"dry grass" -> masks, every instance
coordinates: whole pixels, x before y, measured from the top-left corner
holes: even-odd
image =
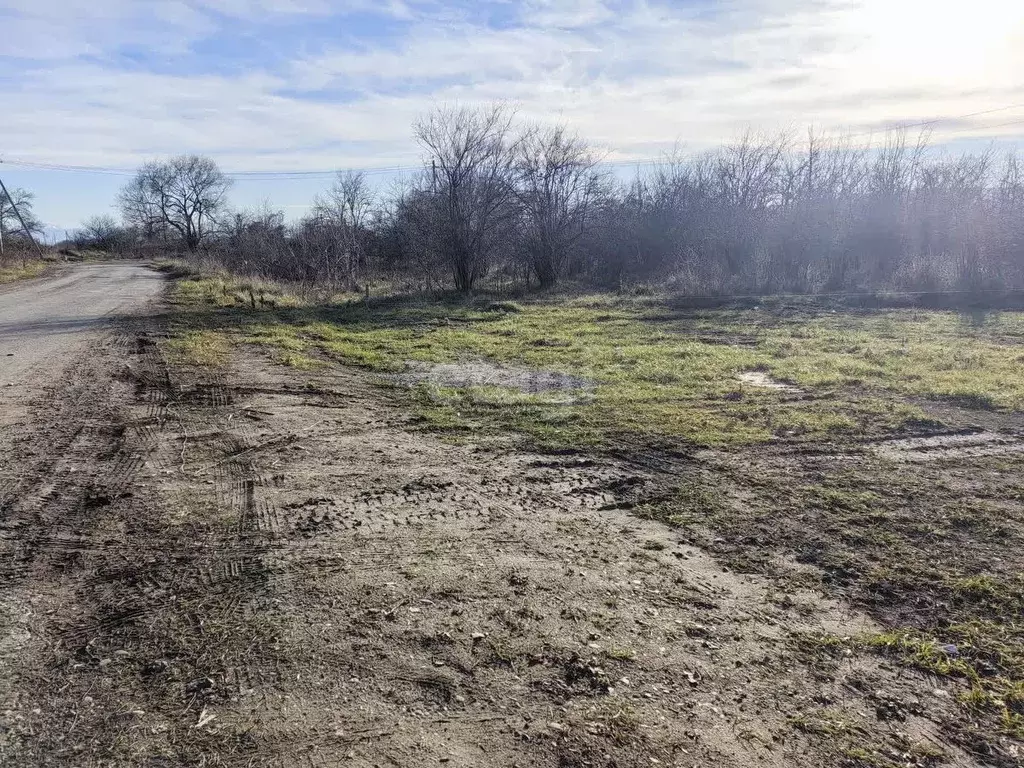
[[[41,276],[52,266],[44,261],[26,261],[19,264],[8,264],[0,265],[0,284],[6,284],[20,280],[33,278]]]

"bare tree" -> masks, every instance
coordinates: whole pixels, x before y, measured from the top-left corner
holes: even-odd
[[[441,281],[440,276],[451,267],[446,256],[437,246],[438,237],[436,223],[438,219],[439,206],[431,176],[425,173],[422,177],[398,181],[375,215],[379,249],[377,266],[387,272],[390,279],[396,284],[404,284],[415,290],[433,290]]]
[[[717,175],[720,194],[724,203],[753,211],[762,211],[777,200],[780,192],[780,179],[784,161],[791,142],[787,135],[770,138],[747,132],[738,142],[725,146],[717,156]]]
[[[573,249],[580,240],[589,221],[592,206],[600,191],[602,178],[596,171],[597,158],[584,141],[577,136],[569,134],[564,126],[529,131],[518,146],[516,185],[517,196],[522,208],[522,239],[529,267],[543,288],[554,285],[563,274]]]
[[[438,108],[415,126],[415,136],[426,152],[427,166],[436,203],[434,230],[436,246],[451,268],[456,289],[468,293],[486,272],[499,227],[510,219],[517,146],[512,127],[514,114],[507,106],[497,105],[485,109],[455,108]]]
[[[120,225],[114,217],[109,215],[99,215],[86,220],[83,224],[74,234],[73,239],[77,247],[84,248],[91,248],[112,253],[124,252],[130,249],[134,235],[132,231]]]
[[[436,109],[414,127],[425,161],[421,174],[376,200],[359,173],[341,174],[304,219],[290,227],[278,211],[253,212],[230,220],[223,207],[228,181],[208,159],[189,157],[145,165],[120,195],[129,237],[178,242],[238,271],[334,288],[380,275],[396,286],[431,291],[451,276],[457,289],[468,293],[485,277],[551,285],[569,274],[585,276],[609,288],[645,282],[692,294],[846,291],[1024,289],[1024,164],[1013,154],[1000,166],[990,152],[948,157],[928,148],[925,133],[917,140],[901,131],[890,132],[873,149],[810,133],[799,147],[787,136],[765,138],[749,133],[730,145],[697,155],[671,154],[622,184],[598,172],[594,154],[583,140],[561,128],[517,130],[509,107]],[[104,240],[112,231],[109,220],[97,219],[85,227],[90,242]],[[13,232],[10,206],[6,206],[0,232]],[[15,189],[18,202],[31,203],[30,195]]]
[[[361,172],[347,171],[338,173],[336,180],[326,195],[316,200],[314,204],[314,215],[330,227],[336,235],[332,257],[328,259],[328,279],[333,282],[339,279],[351,290],[358,284],[360,267],[366,260],[366,238],[370,216],[373,209],[374,199],[365,175]]]
[[[129,226],[136,226],[149,238],[177,236],[188,251],[196,252],[214,228],[218,217],[226,208],[226,196],[231,182],[219,169],[212,159],[195,155],[182,155],[165,162],[150,162],[141,167],[136,175],[120,193],[119,202],[124,219]]]
[[[0,191],[0,234],[5,238],[19,238],[25,236],[24,230],[17,215],[19,211],[26,226],[31,233],[40,233],[43,225],[33,212],[34,194],[21,188],[8,188],[9,198]]]
[[[243,274],[265,277],[278,276],[293,280],[291,252],[287,242],[283,212],[272,208],[265,202],[261,208],[233,212],[225,216],[219,231],[219,237],[211,243],[211,248],[220,261],[233,270]]]

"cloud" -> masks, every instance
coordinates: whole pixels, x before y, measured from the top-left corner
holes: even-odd
[[[1024,103],[1024,5],[1016,0],[972,0],[970,14],[950,0],[488,0],[151,0],[93,0],[89,4],[52,0],[0,0],[0,97],[4,104],[4,151],[11,156],[45,162],[130,167],[151,156],[193,151],[211,154],[232,170],[408,165],[417,157],[410,127],[417,116],[439,103],[513,100],[526,120],[564,120],[617,157],[644,157],[681,141],[694,150],[728,140],[747,127],[775,130],[808,126],[861,132],[902,121],[920,121]],[[937,126],[937,139],[1024,135],[1023,107]]]

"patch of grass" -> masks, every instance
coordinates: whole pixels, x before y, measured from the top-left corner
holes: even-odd
[[[681,483],[674,491],[670,498],[658,499],[635,508],[634,513],[640,517],[657,520],[673,527],[680,528],[695,525],[707,526],[714,523],[718,514],[723,509],[723,500],[720,493],[707,486],[706,482],[701,479],[691,478]]]
[[[798,324],[788,323],[766,329],[764,345],[774,359],[770,367],[773,374],[807,387],[846,386],[869,386],[902,394],[954,401],[968,407],[988,409],[1018,409],[1024,406],[1024,383],[1013,371],[1019,369],[1020,345],[1024,340],[1024,316],[1020,313],[1000,313],[980,327],[965,324],[958,313],[905,310],[857,314],[829,313]]]
[[[462,403],[444,404],[480,423],[497,418],[496,426],[542,437],[547,443],[569,445],[614,442],[632,434],[646,439],[679,438],[701,445],[748,444],[779,438],[803,439],[889,431],[925,418],[921,410],[876,387],[902,381],[903,370],[888,374],[880,363],[851,362],[859,350],[856,340],[839,343],[825,327],[757,317],[755,313],[699,312],[680,315],[670,324],[657,320],[651,300],[625,302],[596,297],[516,303],[480,301],[422,301],[401,298],[358,301],[343,299],[314,306],[279,288],[218,274],[180,280],[175,291],[178,302],[186,308],[233,309],[240,339],[300,353],[315,350],[326,357],[379,372],[398,372],[410,361],[448,363],[470,358],[578,377],[594,383],[592,396],[568,406],[569,418],[541,406],[525,410],[510,399],[504,406],[517,412],[508,417],[480,392],[462,392]],[[756,368],[821,393],[802,398],[739,383],[736,375]],[[755,345],[719,343],[710,333],[747,333],[756,317]],[[863,354],[892,366],[903,350],[871,345]],[[876,371],[875,381],[868,381],[869,368]],[[856,383],[847,375],[856,370]]]
[[[28,261],[18,264],[0,266],[0,284],[6,284],[20,280],[38,277],[44,274],[51,265],[42,261]]]
[[[601,441],[597,430],[589,430],[586,425],[574,422],[578,415],[575,409],[560,399],[557,393],[527,393],[509,387],[442,387],[421,381],[412,391],[424,424],[436,429],[493,434],[511,431],[530,437],[536,445],[557,448],[565,445],[570,438],[577,446],[596,445]]]
[[[945,676],[955,676],[972,677],[974,673],[970,666],[959,657],[959,653],[952,644],[941,644],[934,639],[922,637],[910,631],[903,630],[885,632],[867,637],[863,641],[866,646],[886,653],[898,656],[905,662],[921,670]]]
[[[863,639],[866,647],[897,656],[904,663],[930,673],[963,678],[970,684],[970,689],[959,697],[961,703],[974,713],[994,713],[1003,732],[1017,739],[1024,739],[1024,627],[984,621],[950,625],[943,633],[943,643],[908,629],[883,633]]]
[[[173,278],[198,278],[202,276],[202,270],[195,265],[182,259],[161,259],[151,263],[150,266],[154,269]]]
[[[781,571],[783,578],[812,589],[824,589],[865,609],[888,630],[869,638],[798,638],[797,648],[810,659],[831,664],[853,652],[881,653],[909,667],[961,680],[960,706],[969,711],[955,715],[955,701],[948,716],[960,718],[962,736],[991,746],[1008,736],[1022,739],[1024,676],[1024,570],[1024,510],[1018,497],[1024,457],[1016,453],[989,456],[953,455],[948,459],[911,464],[893,462],[856,450],[836,458],[813,452],[796,460],[788,453],[763,456],[755,448],[718,464],[720,493],[736,502],[720,505],[710,526],[723,543],[711,545],[714,552],[738,569],[766,568],[775,572],[776,555],[790,556],[803,566],[799,572]]]
[[[632,649],[617,647],[610,647],[605,650],[604,653],[606,657],[613,660],[630,662],[636,660],[636,653]]]
[[[1013,579],[1001,579],[989,574],[980,574],[951,580],[947,584],[956,599],[981,608],[986,612],[995,614],[1018,615],[1024,614],[1024,574],[1019,574]]]
[[[553,427],[548,408],[522,409],[517,401],[504,404],[518,413],[505,417],[490,399],[473,392],[460,393],[461,402],[441,405],[481,424],[489,420],[498,428],[543,435],[547,442],[568,445],[619,441],[630,435],[650,439],[678,438],[700,445],[750,444],[779,438],[807,440],[889,432],[929,421],[921,408],[905,401],[908,396],[954,401],[992,410],[1024,406],[1024,383],[1013,347],[1024,340],[1024,322],[1017,313],[1003,313],[982,327],[963,324],[955,313],[901,310],[864,313],[786,315],[755,310],[676,311],[656,297],[629,298],[601,296],[519,302],[448,300],[432,301],[398,297],[365,301],[343,296],[314,306],[279,287],[220,274],[181,279],[175,294],[184,307],[234,309],[240,339],[303,353],[312,350],[343,363],[381,372],[403,371],[408,361],[442,363],[476,359],[575,376],[594,383],[592,396],[569,407],[570,418]],[[802,388],[805,396],[740,383],[737,374],[754,369]]]
[[[814,656],[839,657],[863,650],[893,656],[906,665],[934,675],[962,679],[970,687],[958,696],[959,702],[974,714],[993,714],[1003,733],[1018,739],[1024,737],[1024,628],[983,621],[975,621],[962,624],[953,624],[944,629],[940,639],[912,629],[901,629],[854,637],[841,637],[830,635],[799,635],[792,640],[800,651]]]
[[[205,330],[185,330],[175,334],[173,338],[166,342],[166,347],[169,359],[173,362],[180,365],[213,366],[222,365],[226,360],[230,350],[230,345],[224,334]]]
[[[297,352],[283,351],[275,356],[274,360],[278,363],[299,370],[313,370],[325,368],[329,365],[326,361],[319,359],[310,357]]]

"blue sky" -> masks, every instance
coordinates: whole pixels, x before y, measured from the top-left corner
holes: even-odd
[[[0,0],[0,160],[124,169],[153,158],[184,152],[208,153],[228,172],[322,170],[416,165],[418,154],[410,129],[415,118],[436,104],[513,100],[526,120],[568,122],[615,160],[648,158],[678,143],[694,151],[726,141],[748,128],[772,131],[816,126],[826,131],[864,133],[890,125],[1000,110],[934,125],[935,142],[1011,148],[1024,138],[1024,3],[1019,0],[485,0],[87,0]],[[0,166],[5,182],[36,192],[38,214],[55,230],[74,227],[91,214],[109,212],[123,175],[31,170],[7,163]],[[232,198],[238,207],[269,203],[297,217],[330,179],[322,176],[298,179],[239,180]]]

